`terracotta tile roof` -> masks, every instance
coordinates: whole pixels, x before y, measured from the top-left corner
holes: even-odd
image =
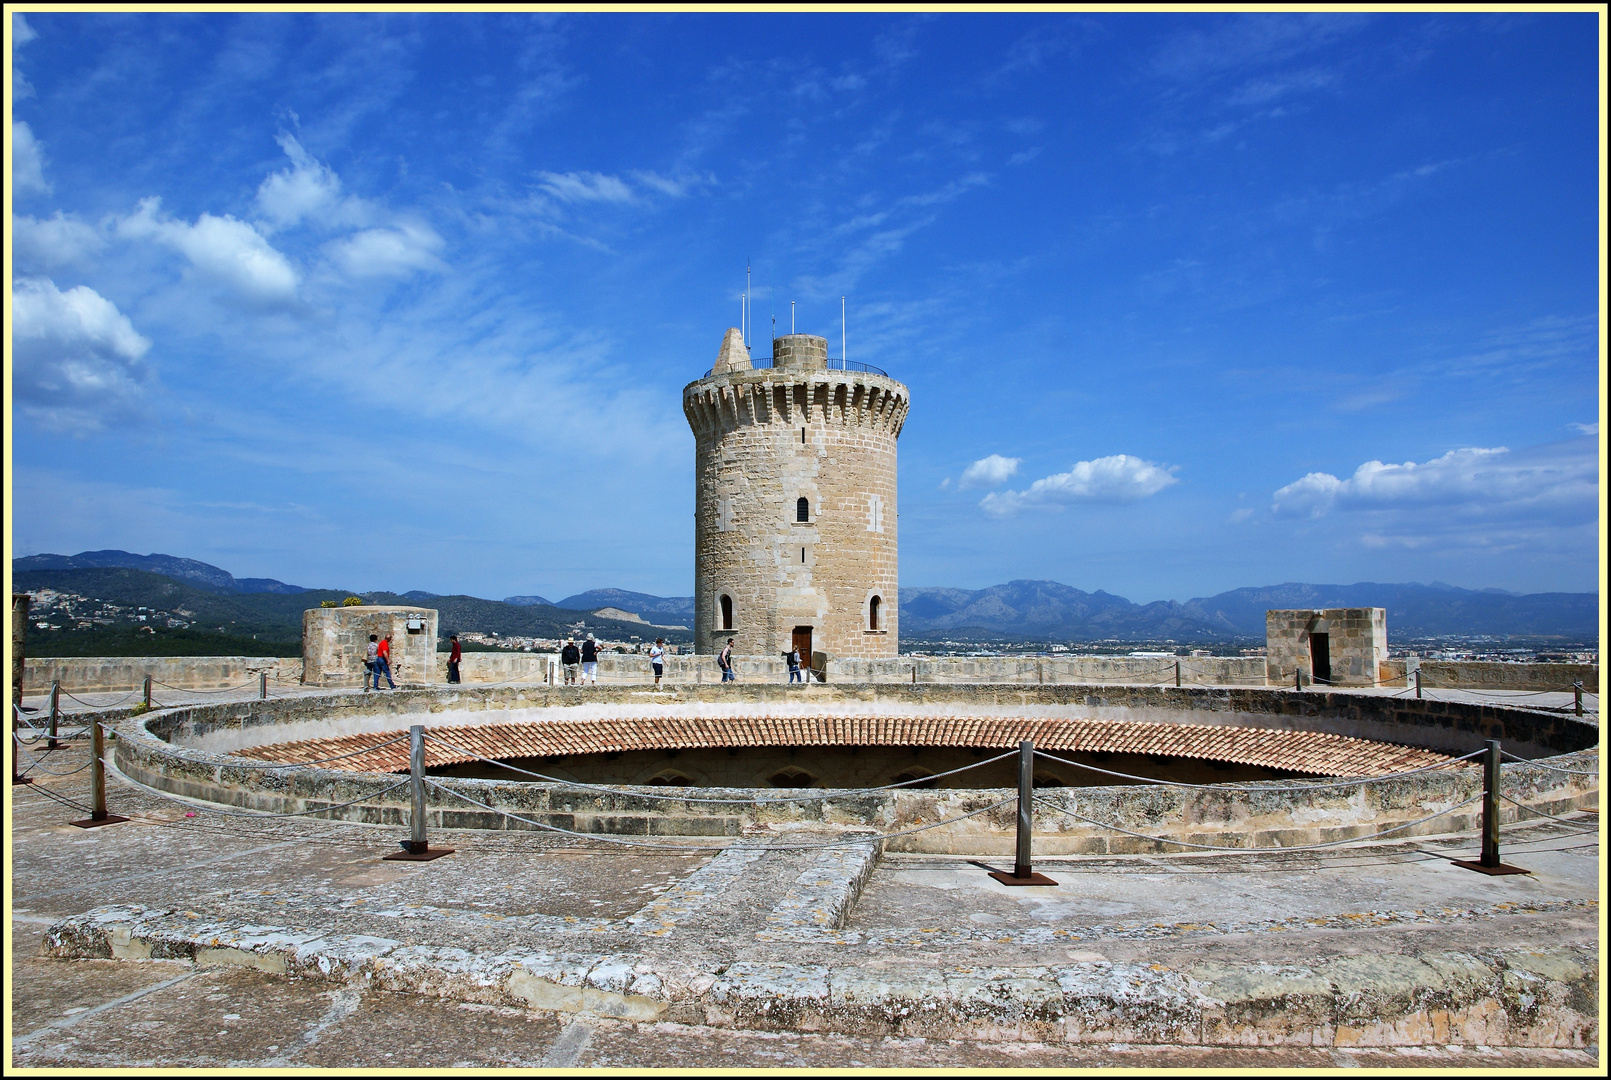
[[[499,760],[653,749],[761,746],[943,746],[1007,749],[1028,738],[1045,751],[1096,751],[1166,755],[1265,766],[1320,776],[1374,776],[1448,761],[1448,756],[1429,750],[1320,732],[1239,727],[1075,719],[932,716],[647,717],[543,721],[428,728],[425,760],[429,767],[471,761],[470,752]],[[241,750],[239,756],[290,763],[326,758],[371,746],[406,732],[389,731],[270,744]],[[408,769],[409,746],[403,741],[324,766],[349,771],[400,772]]]

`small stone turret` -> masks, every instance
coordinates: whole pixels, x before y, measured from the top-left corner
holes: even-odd
[[[808,665],[811,652],[836,657],[891,657],[898,654],[896,442],[908,410],[908,388],[878,371],[845,371],[830,364],[826,338],[798,333],[773,339],[772,367],[754,368],[738,330],[727,330],[712,373],[684,387],[683,408],[696,438],[696,549],[695,640],[698,653],[717,652],[730,636],[739,655],[775,655],[799,647]]]

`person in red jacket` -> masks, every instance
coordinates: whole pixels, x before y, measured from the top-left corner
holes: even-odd
[[[448,671],[447,682],[452,683],[461,683],[460,675],[461,649],[457,634],[450,635],[451,649],[448,661]]]
[[[376,688],[378,691],[378,680],[380,674],[384,674],[387,680],[389,688],[395,690],[396,686],[393,681],[389,661],[391,639],[389,635],[379,641],[377,647],[377,662]]]

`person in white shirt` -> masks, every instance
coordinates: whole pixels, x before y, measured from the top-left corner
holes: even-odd
[[[664,670],[665,644],[663,638],[657,638],[649,653],[656,686],[660,685]]]

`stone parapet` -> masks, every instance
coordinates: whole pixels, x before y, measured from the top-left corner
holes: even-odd
[[[64,691],[82,693],[126,692],[141,689],[148,674],[154,683],[180,689],[211,690],[247,686],[256,682],[260,673],[268,673],[271,688],[300,683],[304,662],[299,658],[267,657],[45,657],[28,659],[24,687],[28,695],[48,693],[53,682],[59,682]]]

